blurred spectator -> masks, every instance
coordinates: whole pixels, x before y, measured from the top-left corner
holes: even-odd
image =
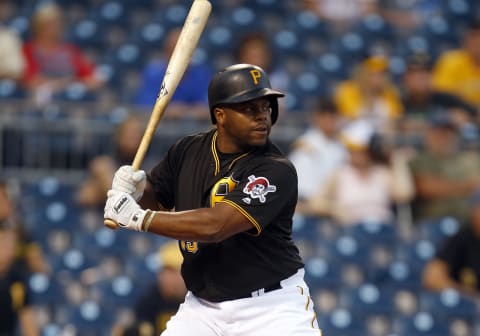
[[[207,94],[209,81],[211,76],[211,70],[208,66],[199,64],[190,64],[187,69],[172,97],[168,110],[167,116],[177,118],[188,116],[192,116],[201,119],[205,119],[209,117],[207,104],[208,102]],[[139,86],[135,101],[140,106],[151,109],[155,103],[170,58],[173,53],[176,43],[180,35],[181,28],[170,30],[164,42],[164,50],[161,56],[152,60],[144,69],[141,82]]]
[[[0,225],[5,225],[15,230],[17,235],[18,241],[16,252],[17,257],[16,261],[23,273],[28,274],[29,272],[46,273],[50,273],[50,267],[44,257],[43,252],[38,243],[33,240],[25,229],[15,212],[15,207],[12,198],[9,194],[7,183],[0,180]]]
[[[395,219],[391,204],[402,204],[410,201],[414,193],[413,183],[407,166],[408,158],[405,152],[397,151],[390,152],[390,158],[385,157],[385,153],[380,148],[372,126],[367,121],[361,120],[350,124],[341,132],[341,137],[349,151],[349,161],[342,165],[331,177],[323,190],[309,201],[305,212],[320,215],[330,216],[342,225],[352,225],[368,221],[373,221],[383,223],[390,223]]]
[[[119,125],[115,135],[115,153],[112,155],[104,155],[93,159],[89,166],[89,175],[80,187],[76,197],[79,205],[93,207],[98,206],[103,208],[105,201],[107,192],[111,187],[111,182],[116,169],[123,165],[131,165],[143,135],[143,127],[142,122],[138,119],[133,117],[129,117]]]
[[[325,183],[333,172],[346,160],[347,154],[346,149],[337,137],[339,118],[336,107],[331,100],[320,100],[311,114],[310,127],[294,142],[289,158],[296,168],[298,177],[298,185],[299,201],[304,201],[306,200],[325,187]]]
[[[433,74],[433,81],[434,87],[438,90],[452,93],[464,99],[471,104],[478,108],[480,107],[480,19],[469,24],[463,40],[463,47],[459,49],[445,52],[439,59],[435,66]]]
[[[388,60],[383,55],[375,55],[367,58],[358,65],[352,78],[339,84],[335,89],[335,100],[341,114],[346,118],[350,120],[361,119],[366,119],[374,126],[376,131],[380,133],[385,133],[394,130],[394,122],[403,114],[403,109],[399,95],[396,89],[389,79],[388,72]]]
[[[480,194],[477,193],[472,196],[472,210],[470,215],[469,224],[455,235],[447,239],[442,247],[437,254],[426,266],[423,273],[423,285],[430,290],[439,291],[449,288],[454,288],[467,294],[473,294],[477,296],[480,294]]]
[[[63,40],[64,25],[61,8],[51,3],[46,3],[38,7],[31,20],[32,34],[32,39],[24,44],[23,50],[26,61],[26,71],[24,76],[24,80],[26,87],[32,90],[38,102],[43,103],[48,102],[54,94],[62,91],[70,84],[76,81],[83,83],[87,89],[96,89],[104,82],[95,72],[95,67],[76,46],[68,43]]]
[[[407,63],[407,68],[403,78],[403,102],[405,110],[405,118],[404,123],[418,131],[422,131],[427,124],[430,117],[436,112],[441,109],[447,109],[451,113],[452,119],[456,124],[460,128],[473,121],[473,117],[476,113],[475,108],[458,97],[452,94],[435,90],[432,86],[431,59],[428,54],[422,53],[417,53],[410,56]]]
[[[281,91],[285,91],[289,83],[288,75],[285,70],[276,68],[272,59],[271,50],[267,37],[260,33],[250,33],[243,36],[241,39],[236,52],[236,59],[238,63],[251,64],[259,66],[268,73],[272,87]]]
[[[452,216],[462,221],[466,221],[469,211],[469,204],[468,200],[471,194],[480,188],[480,179],[478,173],[480,169],[480,156],[477,152],[460,151],[458,147],[459,139],[457,130],[449,114],[444,112],[437,112],[430,119],[430,124],[425,134],[424,145],[424,150],[413,159],[410,164],[416,187],[417,197],[414,203],[414,215],[417,220],[436,218],[447,216]]]
[[[139,331],[142,329],[154,332],[144,334],[158,335],[166,329],[166,324],[176,312],[183,301],[187,292],[180,270],[183,259],[177,241],[172,241],[163,245],[159,250],[160,268],[157,277],[157,281],[147,288],[135,304],[136,324],[124,331],[123,335],[144,335]]]
[[[302,7],[307,10],[317,13],[321,19],[327,20],[337,31],[341,31],[358,21],[369,14],[376,13],[378,8],[378,0],[358,0],[354,1],[348,0],[302,0]]]
[[[0,305],[1,309],[0,320],[0,335],[16,335],[17,328],[20,327],[22,335],[29,336],[39,335],[37,324],[32,310],[30,306],[30,294],[23,271],[18,266],[15,262],[18,245],[18,238],[16,230],[3,223],[0,226]]]
[[[2,46],[0,49],[0,79],[11,79],[16,80],[21,78],[25,67],[25,63],[21,47],[22,43],[19,37],[12,31],[4,27],[0,27],[0,45]]]

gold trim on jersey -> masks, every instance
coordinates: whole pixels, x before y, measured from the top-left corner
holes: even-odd
[[[20,309],[24,306],[25,302],[25,286],[20,282],[14,282],[10,287],[10,293],[12,305],[12,309],[16,311]]]
[[[212,153],[215,163],[215,170],[214,174],[215,176],[219,173],[220,169],[220,162],[217,151],[216,146],[216,140],[218,135],[218,131],[215,131],[215,134],[214,132],[211,145],[211,149]]]
[[[213,136],[211,145],[211,149],[212,153],[215,163],[215,170],[214,174],[215,176],[219,173],[221,168],[220,163],[220,159],[219,159],[217,150],[216,145],[216,140],[218,136],[218,131],[216,131]],[[250,151],[240,155],[234,159],[232,161],[228,167],[228,171],[230,171],[235,163],[242,158],[247,156],[252,152]]]
[[[257,232],[254,236],[258,236],[261,234],[262,230],[260,225],[259,224],[250,214],[237,204],[236,203],[229,200],[225,200],[225,199],[221,201],[221,202],[225,203],[233,207],[237,210],[250,221],[252,225],[256,228]]]

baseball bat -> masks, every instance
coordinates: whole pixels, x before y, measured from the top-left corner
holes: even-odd
[[[205,0],[194,0],[188,14],[169,62],[156,100],[146,128],[132,164],[134,171],[139,170],[143,161],[156,129],[161,118],[177,87],[187,68],[193,53],[198,43],[200,36],[204,29],[209,15],[211,11],[211,5],[209,1]],[[104,225],[111,229],[117,229],[118,225],[115,221],[108,219],[104,219]]]

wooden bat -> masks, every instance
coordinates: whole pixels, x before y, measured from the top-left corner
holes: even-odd
[[[152,111],[145,131],[133,161],[132,166],[135,171],[140,169],[142,163],[160,120],[162,116],[189,64],[193,53],[198,43],[201,34],[205,27],[209,15],[211,11],[211,5],[209,1],[205,0],[194,0],[186,19],[171,57],[168,64],[157,98]],[[104,219],[104,225],[111,229],[117,229],[118,225],[115,221],[108,219]]]

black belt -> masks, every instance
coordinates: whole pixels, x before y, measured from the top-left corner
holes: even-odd
[[[262,294],[266,293],[283,288],[282,287],[279,281],[271,285],[246,293],[239,294],[237,295],[225,296],[217,294],[208,293],[202,290],[193,293],[198,297],[204,299],[211,302],[218,302],[234,300],[241,299],[249,298],[264,295]]]
[[[250,292],[251,293],[246,293],[236,298],[237,299],[241,299],[259,296],[265,293],[280,289],[282,288],[282,287],[279,281],[276,283],[266,287]]]

